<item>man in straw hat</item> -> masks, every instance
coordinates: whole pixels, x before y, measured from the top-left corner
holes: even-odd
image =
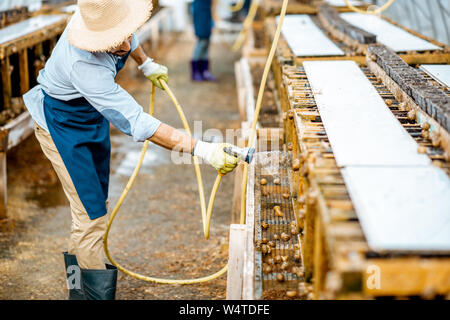
[[[102,242],[106,227],[107,202],[110,167],[110,122],[124,133],[133,137],[135,141],[149,140],[168,149],[174,149],[197,156],[210,164],[224,175],[236,167],[238,159],[228,155],[223,150],[226,144],[197,141],[152,117],[123,89],[115,83],[115,77],[130,55],[137,63],[141,71],[153,84],[161,88],[160,80],[168,81],[167,68],[154,62],[146,56],[133,33],[150,18],[152,6],[151,0],[78,0],[79,7],[53,51],[44,69],[40,71],[37,86],[24,95],[24,101],[36,124],[35,133],[44,153],[51,162],[60,180],[71,207],[72,225],[68,252],[64,252],[70,299],[115,299],[117,268],[105,263]]]

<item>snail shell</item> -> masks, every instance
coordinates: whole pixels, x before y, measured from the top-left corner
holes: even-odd
[[[266,185],[267,183],[267,179],[263,178],[260,180],[260,184],[262,185]]]
[[[290,239],[290,235],[286,234],[287,233],[282,233],[281,235],[281,239],[284,241],[289,241]]]
[[[285,199],[289,199],[290,197],[291,196],[287,193],[285,193],[281,196]]]
[[[277,274],[276,279],[277,277],[277,281],[282,282],[284,281],[284,275],[282,274]]]
[[[282,269],[280,270],[287,270],[289,267],[289,263],[286,261],[282,263],[280,268]]]
[[[297,296],[297,291],[289,290],[291,291],[286,291],[286,296],[292,298]]]
[[[281,184],[281,180],[279,178],[275,178],[277,179],[274,179],[274,184],[279,185]]]
[[[280,255],[276,255],[274,259],[275,263],[281,263],[282,261],[282,259]]]
[[[279,240],[280,238],[281,237],[277,234],[274,234],[273,237],[274,240]]]

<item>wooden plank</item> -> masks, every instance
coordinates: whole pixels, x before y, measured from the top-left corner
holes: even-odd
[[[29,68],[28,55],[28,51],[29,50],[25,49],[19,53],[19,64],[20,84],[20,91],[21,95],[22,95],[29,91],[30,87],[29,76]]]
[[[31,116],[27,110],[19,116],[7,124],[3,127],[1,129],[9,132],[8,136],[7,149],[8,150],[18,145],[28,137],[34,132],[34,122]]]
[[[0,45],[6,43],[10,41],[27,35],[46,27],[59,22],[62,20],[66,19],[66,15],[40,15],[15,24],[11,25],[0,30]]]
[[[247,238],[247,228],[245,225],[235,224],[231,224],[230,229],[228,267],[227,279],[226,300],[238,300],[242,299],[243,274],[244,260],[245,251]]]
[[[430,163],[430,159],[426,156],[417,152],[417,144],[391,112],[376,90],[358,66],[353,61],[309,61],[304,63],[304,67],[314,94],[318,108],[338,165],[342,167],[352,165],[426,165]]]
[[[12,90],[11,81],[11,73],[9,56],[7,57],[6,57],[0,61],[1,67],[1,73],[3,89],[3,100],[4,102],[3,109],[7,109],[11,107]]]
[[[361,166],[347,167],[341,170],[343,176],[369,245],[373,250],[377,251],[442,252],[450,252],[450,178],[440,169],[430,165],[421,167],[402,167],[398,166],[388,167]]]
[[[317,26],[308,15],[287,15],[283,24],[282,33],[288,44],[295,56],[344,56],[344,52],[325,35]]]
[[[380,259],[371,259],[367,261],[366,272],[363,273],[363,288],[364,292],[372,296],[421,296],[425,298],[433,298],[437,295],[448,295],[450,291],[450,258],[431,258],[425,259],[410,257],[412,258]]]
[[[0,219],[3,219],[7,218],[7,152],[8,130],[0,130]]]
[[[246,215],[247,239],[245,253],[245,261],[243,273],[243,287],[242,298],[245,300],[254,300],[255,298],[255,260],[254,232],[255,228],[255,194],[254,190],[255,186],[255,166],[258,159],[258,154],[256,154],[252,164],[249,165],[249,170],[247,184],[246,207]]]
[[[414,51],[440,50],[443,49],[431,43],[413,35],[402,29],[391,24],[378,16],[361,14],[362,13],[349,12],[351,13],[342,13],[341,17],[348,22],[360,28],[376,35],[378,42],[382,43],[397,52]]]

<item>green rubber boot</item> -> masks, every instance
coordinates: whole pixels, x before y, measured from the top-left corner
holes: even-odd
[[[67,278],[67,285],[69,289],[69,300],[86,300],[82,289],[81,273],[81,269],[79,267],[76,256],[68,253],[69,252],[63,252],[64,257],[65,267]]]
[[[106,270],[81,269],[82,281],[82,286],[85,297],[88,300],[114,300],[116,291],[117,275],[118,271],[116,267],[110,264],[106,264]]]

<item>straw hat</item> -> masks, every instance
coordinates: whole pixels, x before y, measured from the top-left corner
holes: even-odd
[[[68,39],[71,44],[80,49],[94,52],[107,51],[118,46],[148,20],[151,14],[152,6],[152,0],[78,0],[78,5],[79,9],[74,15],[69,27]]]

